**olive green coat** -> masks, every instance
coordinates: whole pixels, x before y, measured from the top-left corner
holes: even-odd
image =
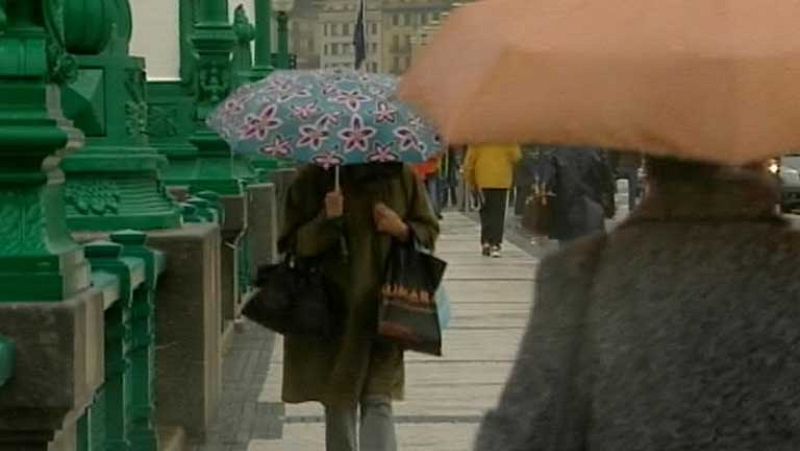
[[[422,188],[409,168],[397,166],[343,168],[341,179],[345,208],[344,219],[337,221],[326,220],[324,213],[324,197],[333,187],[333,175],[314,166],[303,169],[289,191],[286,203],[286,222],[281,241],[282,250],[294,246],[299,257],[320,256],[324,272],[342,298],[345,309],[343,316],[343,331],[339,339],[328,341],[310,338],[285,337],[282,400],[291,403],[318,401],[328,405],[353,405],[365,396],[385,396],[402,400],[404,383],[403,351],[397,346],[376,340],[376,331],[379,296],[391,243],[391,238],[376,232],[372,211],[376,203],[383,202],[401,216],[421,242],[432,247],[439,231],[438,224]],[[341,236],[345,237],[347,257],[343,257]]]

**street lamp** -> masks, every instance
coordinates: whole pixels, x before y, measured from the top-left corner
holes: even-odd
[[[280,69],[289,69],[289,29],[288,24],[289,14],[294,6],[294,0],[272,0],[273,9],[277,12],[277,17],[276,15],[278,30],[278,65]]]

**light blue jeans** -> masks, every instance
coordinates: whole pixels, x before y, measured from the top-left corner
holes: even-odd
[[[358,406],[325,406],[326,432],[326,451],[379,451],[397,451],[397,445],[391,400],[384,397],[367,397],[360,402],[360,425],[357,426]]]

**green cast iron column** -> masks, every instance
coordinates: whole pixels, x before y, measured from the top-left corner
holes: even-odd
[[[272,60],[272,45],[271,41],[272,35],[272,9],[271,0],[255,0],[255,17],[256,26],[255,57],[253,72],[253,80],[263,79],[274,71]]]
[[[238,165],[235,164],[229,147],[218,135],[206,126],[205,119],[212,113],[214,108],[230,93],[233,83],[231,56],[236,40],[232,26],[228,20],[228,0],[197,0],[198,14],[191,38],[197,57],[197,74],[195,87],[196,115],[196,128],[189,140],[198,150],[194,179],[190,184],[190,190],[195,191],[211,190],[223,195],[237,195],[242,193],[242,183],[237,174]]]
[[[280,69],[287,70],[290,68],[289,46],[289,28],[288,23],[289,19],[288,12],[284,11],[279,11],[277,14],[277,22],[278,28],[277,32],[278,38],[278,64]]]
[[[235,74],[235,84],[237,87],[249,81],[253,67],[253,59],[251,47],[252,42],[256,36],[255,27],[251,24],[246,12],[244,5],[239,4],[235,9],[234,16],[233,29],[237,40],[236,47],[234,51],[232,63]]]
[[[54,1],[4,0],[0,4],[0,90],[0,206],[0,301],[59,301],[87,288],[89,284],[89,268],[82,249],[71,238],[65,219],[63,197],[63,175],[58,166],[62,157],[78,149],[82,143],[81,133],[69,126],[62,116],[58,84],[68,80],[74,73],[75,62],[65,52],[66,44],[60,8]],[[86,29],[93,29],[90,22]]]
[[[113,0],[106,3],[113,29],[112,38],[98,53],[88,46],[78,59],[80,67],[78,78],[65,89],[62,97],[66,114],[87,135],[87,146],[79,153],[64,159],[63,168],[67,176],[66,195],[68,223],[71,229],[78,231],[106,231],[130,228],[142,230],[173,229],[182,226],[179,208],[168,195],[160,179],[160,173],[167,163],[167,159],[148,144],[145,66],[144,59],[129,56],[129,44],[133,33],[129,0]],[[76,20],[65,24],[67,30],[83,28],[83,23]]]

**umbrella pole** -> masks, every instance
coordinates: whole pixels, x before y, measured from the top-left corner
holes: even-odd
[[[334,190],[337,192],[341,191],[340,190],[340,166],[337,165],[335,168],[335,183]]]

